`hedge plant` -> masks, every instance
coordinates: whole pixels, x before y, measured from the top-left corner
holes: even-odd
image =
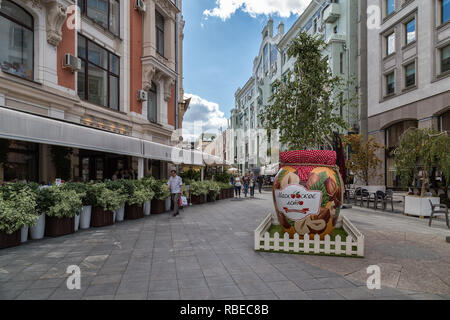
[[[40,213],[45,213],[47,216],[59,218],[69,218],[73,217],[77,214],[79,214],[82,208],[82,198],[85,194],[80,194],[73,190],[72,190],[58,186],[52,186],[41,189],[38,194],[38,208]]]
[[[9,186],[7,185],[0,188],[0,230],[8,234],[11,234],[24,227],[34,226],[39,218],[40,217],[36,214],[37,198],[36,194],[31,187],[24,185],[17,191],[13,191],[16,186]]]

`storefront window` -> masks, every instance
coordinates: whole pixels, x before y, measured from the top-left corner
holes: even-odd
[[[38,144],[33,143],[11,140],[9,146],[7,157],[7,161],[4,165],[4,181],[10,181],[8,182],[16,181],[39,182],[38,167],[39,160],[38,153]]]
[[[401,136],[407,129],[412,128],[417,128],[419,123],[415,120],[402,121],[404,122],[397,123],[385,130],[385,134],[386,142],[385,141],[386,149],[386,186],[389,188],[400,188],[401,186],[399,178],[396,174],[395,166],[394,157],[392,153],[399,145]]]
[[[0,41],[0,64],[2,71],[24,78],[31,80],[33,79],[33,46],[34,41],[33,32],[33,20],[32,16],[19,6],[8,0],[1,1],[0,14],[0,28],[1,32]]]

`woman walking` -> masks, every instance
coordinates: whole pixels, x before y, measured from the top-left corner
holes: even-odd
[[[250,193],[250,197],[254,198],[255,190],[255,188],[256,180],[254,176],[254,172],[251,172],[250,174],[249,183]]]
[[[234,178],[234,184],[235,196],[240,198],[241,194],[241,179],[237,173]]]
[[[249,180],[248,171],[243,178],[242,181],[243,179],[244,192],[245,198],[247,197],[248,193],[249,184]]]

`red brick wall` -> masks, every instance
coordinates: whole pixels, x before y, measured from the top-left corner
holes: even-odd
[[[62,27],[62,39],[57,48],[57,69],[58,85],[74,90],[75,90],[75,73],[72,73],[68,68],[63,68],[64,58],[65,54],[69,53],[76,56],[75,51],[75,30],[69,30],[65,22]]]
[[[143,86],[142,83],[142,64],[141,60],[143,47],[143,16],[138,11],[134,9],[134,5],[130,5],[130,111],[142,114],[142,103],[138,101],[136,97],[139,90],[141,90]]]

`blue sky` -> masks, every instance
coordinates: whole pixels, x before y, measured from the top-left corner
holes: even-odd
[[[268,20],[270,14],[274,20],[274,33],[277,33],[277,26],[280,21],[285,22],[285,32],[289,29],[310,1],[305,0],[183,0],[183,17],[185,21],[184,36],[184,55],[183,59],[184,87],[185,94],[192,96],[191,109],[186,113],[183,127],[188,129],[194,120],[201,120],[206,123],[203,131],[211,132],[221,126],[225,129],[226,125],[225,119],[229,117],[230,111],[234,106],[234,94],[238,87],[242,87],[252,74],[253,62],[258,52],[262,37],[261,33]]]

